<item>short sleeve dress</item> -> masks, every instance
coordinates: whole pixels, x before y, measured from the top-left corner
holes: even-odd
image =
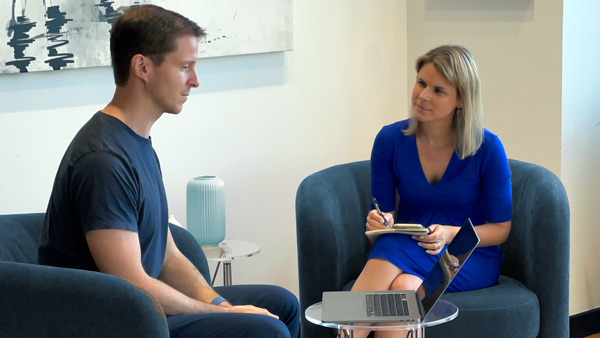
[[[436,224],[461,226],[469,217],[475,226],[488,222],[497,223],[509,221],[512,217],[512,198],[509,166],[503,146],[498,137],[484,129],[484,140],[477,153],[462,160],[454,153],[442,178],[436,185],[430,185],[423,172],[419,158],[415,135],[405,136],[402,131],[407,127],[408,120],[403,120],[382,128],[375,140],[371,157],[372,181],[372,193],[377,199],[383,211],[395,210],[396,191],[400,197],[395,218],[395,223],[418,223],[427,227]],[[429,255],[408,235],[391,234],[382,236],[373,246],[369,259],[378,258],[391,262],[403,271],[424,278],[440,256]],[[447,292],[467,291],[496,285],[499,275],[500,263],[503,258],[499,246],[476,248],[449,287]]]

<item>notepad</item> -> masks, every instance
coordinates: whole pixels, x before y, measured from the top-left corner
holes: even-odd
[[[391,227],[387,229],[381,229],[366,231],[365,234],[373,245],[378,237],[384,234],[395,234],[418,235],[429,234],[431,230],[419,224],[405,223],[396,223]]]

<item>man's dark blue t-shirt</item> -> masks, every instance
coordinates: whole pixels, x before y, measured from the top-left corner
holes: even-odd
[[[85,235],[88,231],[104,229],[120,229],[137,232],[139,236],[143,267],[149,276],[157,278],[160,272],[165,254],[168,225],[168,208],[158,159],[152,147],[151,140],[141,137],[120,120],[98,111],[77,134],[67,150],[60,164],[49,203],[41,235],[38,259],[39,264],[98,271],[86,242]]]

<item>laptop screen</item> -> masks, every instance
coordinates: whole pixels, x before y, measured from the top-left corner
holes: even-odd
[[[441,296],[464,263],[479,242],[479,238],[475,231],[470,219],[467,219],[452,241],[448,246],[432,269],[426,276],[422,284],[418,289],[418,293],[421,298],[425,316],[430,311]]]

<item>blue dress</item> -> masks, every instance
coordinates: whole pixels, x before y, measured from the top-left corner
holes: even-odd
[[[375,140],[371,157],[372,181],[372,195],[377,198],[383,212],[395,210],[396,190],[400,197],[395,218],[395,223],[418,223],[427,227],[433,224],[461,226],[468,217],[476,227],[487,222],[498,223],[512,220],[512,198],[509,166],[502,143],[497,136],[484,129],[484,140],[476,154],[462,160],[454,153],[442,178],[436,185],[430,185],[425,176],[420,163],[415,136],[405,136],[402,131],[408,125],[408,120],[403,120],[382,128]],[[391,234],[383,236],[374,244],[369,259],[380,258],[390,262],[405,272],[423,278],[436,262],[439,256],[429,255],[408,235]],[[498,245],[476,249],[464,265],[449,287],[447,292],[466,291],[496,285],[499,275],[500,263],[503,257]]]

